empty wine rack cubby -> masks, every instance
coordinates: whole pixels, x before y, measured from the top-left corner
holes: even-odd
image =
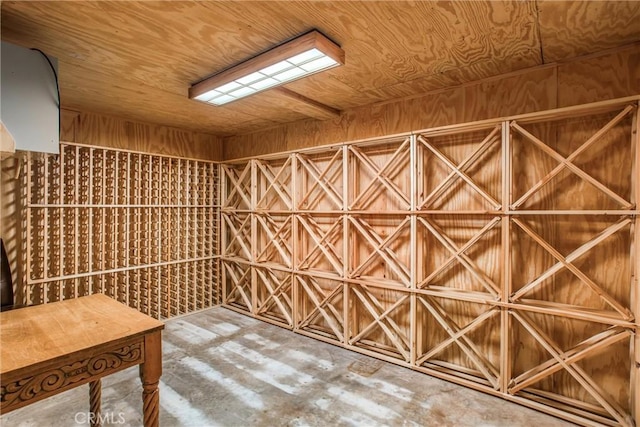
[[[25,281],[24,304],[41,304],[100,292],[112,297],[155,318],[167,318],[209,307],[218,303],[217,273],[218,164],[211,162],[65,143],[61,143],[60,155],[28,153],[23,157],[23,171],[25,194]]]

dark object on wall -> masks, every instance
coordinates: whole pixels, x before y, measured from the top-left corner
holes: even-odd
[[[8,257],[2,239],[0,239],[0,282],[1,304],[1,311],[9,310],[13,308],[14,304],[14,298],[12,282],[12,277]]]

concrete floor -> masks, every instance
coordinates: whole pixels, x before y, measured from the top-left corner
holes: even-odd
[[[164,371],[161,383],[161,407],[160,420],[162,426],[383,426],[570,426],[566,422],[508,402],[391,364],[320,342],[250,318],[220,307],[168,321],[163,335]],[[0,417],[0,424],[4,426],[65,426],[86,425],[88,405],[88,386],[83,386]],[[141,425],[141,391],[137,368],[132,368],[103,379],[103,415],[108,417],[105,425]]]

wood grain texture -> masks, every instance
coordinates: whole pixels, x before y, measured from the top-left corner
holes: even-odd
[[[510,115],[515,109],[520,113],[526,113],[554,108],[558,106],[556,91],[556,68],[549,67],[532,70],[526,73],[499,79],[494,79],[474,85],[465,86],[464,121],[474,121],[494,117],[501,117]]]
[[[494,117],[538,111],[585,102],[593,102],[640,93],[640,45],[634,45],[619,51],[561,64],[527,70],[523,72],[466,84],[446,90],[438,90],[422,95],[414,95],[388,102],[369,105],[344,111],[339,118],[322,122],[307,120],[280,126],[260,132],[250,133],[224,138],[224,159],[238,158],[373,137]]]
[[[340,111],[320,103],[298,93],[284,87],[277,87],[272,90],[271,94],[274,98],[274,102],[286,106],[293,111],[297,111],[307,116],[322,120],[330,119],[339,117]]]
[[[4,373],[18,370],[44,359],[52,359],[89,348],[100,343],[114,341],[129,337],[141,336],[149,330],[159,330],[163,328],[162,323],[123,305],[103,295],[95,295],[88,297],[74,299],[63,303],[30,307],[3,313],[0,319],[2,324],[3,342],[15,342],[16,344],[3,346],[0,370]],[[101,333],[96,335],[95,329],[87,330],[77,326],[91,321],[92,326],[99,329]],[[56,322],[50,322],[52,313],[55,313]],[[16,351],[19,347],[22,351]]]
[[[143,395],[144,425],[150,427],[158,426],[158,383],[162,370],[161,331],[164,325],[103,295],[94,295],[55,304],[30,307],[4,312],[0,316],[0,324],[3,329],[0,364],[0,371],[2,375],[1,398],[1,408],[4,413],[90,382],[91,386],[91,411],[99,411],[99,382],[101,378],[131,366],[139,365],[144,391]],[[150,402],[148,394],[156,398]]]
[[[324,2],[315,4],[301,3],[292,5],[294,10],[300,10],[307,16],[324,21],[327,16],[340,16],[344,18],[325,23],[329,33],[350,34],[342,44],[348,55],[346,66],[334,72],[336,79],[361,92],[383,88],[392,84],[410,81],[425,74],[436,74],[451,68],[466,67],[492,55],[492,62],[512,61],[521,67],[539,64],[535,47],[537,42],[533,27],[533,15],[530,4],[510,2],[474,3],[462,2],[454,3],[418,2],[411,4],[401,4],[390,2],[350,2],[346,3]],[[375,27],[375,34],[370,33]]]
[[[28,47],[38,47],[59,59],[62,102],[64,107],[223,135],[249,132],[299,120],[316,114],[289,100],[287,104],[271,90],[220,108],[189,100],[187,94],[190,85],[248,59],[286,40],[316,28],[338,43],[346,52],[346,65],[287,85],[291,90],[339,111],[422,92],[445,88],[542,64],[633,42],[640,38],[637,22],[640,8],[633,3],[551,2],[536,3],[506,0],[469,2],[393,2],[379,1],[329,2],[282,1],[268,2],[86,2],[79,4],[64,2],[2,2],[2,40]]]
[[[606,55],[585,59],[581,61],[564,64],[558,68],[558,107],[574,105],[608,99],[640,93],[640,45],[637,44],[614,55]]]
[[[61,121],[61,137],[62,141],[149,153],[207,160],[220,160],[222,156],[222,147],[220,138],[214,135],[194,132],[165,126],[135,122],[114,117],[91,113],[68,110],[62,110]]]
[[[632,1],[582,2],[563,2],[543,0],[538,2],[539,27],[542,44],[542,48],[545,62],[561,61],[570,58],[622,45],[636,41],[640,38],[640,4]]]

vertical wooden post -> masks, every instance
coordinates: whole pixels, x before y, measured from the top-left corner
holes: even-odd
[[[101,260],[101,270],[104,272],[107,253],[106,248],[105,228],[106,214],[106,210],[105,206],[100,208],[101,222],[100,232],[101,240],[101,253],[102,251]],[[107,155],[106,150],[102,150],[102,168],[101,199],[101,204],[106,205],[106,156]],[[101,292],[105,295],[105,282],[106,278],[104,274],[101,277]]]
[[[183,218],[181,230],[183,233],[182,241],[183,247],[183,254],[182,258],[190,258],[190,239],[192,235],[190,224],[191,224],[190,209],[191,202],[187,190],[189,188],[191,180],[191,161],[187,160],[179,160],[182,168],[180,183],[180,189],[181,195],[180,199],[181,211]],[[185,289],[187,294],[189,289],[188,285]],[[186,297],[182,299],[186,301]]]
[[[114,156],[113,182],[114,188],[113,194],[114,212],[113,218],[115,222],[113,228],[112,242],[111,242],[113,251],[105,252],[113,257],[113,266],[116,268],[121,267],[120,262],[120,246],[118,243],[118,238],[121,234],[121,222],[119,218],[121,210],[118,206],[119,201],[120,185],[118,178],[120,171],[120,159],[117,152]],[[111,291],[116,299],[122,303],[118,287],[117,278],[117,274],[111,275],[112,281],[112,285],[113,289]]]
[[[221,261],[222,252],[221,239],[223,234],[221,212],[223,204],[222,203],[222,199],[223,189],[220,181],[223,176],[222,164],[219,165],[214,165],[217,171],[217,177],[218,181],[216,189],[216,193],[212,193],[215,198],[217,194],[217,200],[214,200],[213,205],[217,205],[215,223],[212,233],[215,233],[215,245],[214,250],[217,257],[215,262],[216,268],[215,272],[216,274],[215,281],[216,279],[216,297],[215,304],[221,304],[221,290],[223,282],[221,277],[222,265],[222,259]]]
[[[94,186],[93,169],[94,148],[89,148],[89,186],[88,203],[91,207],[88,210],[88,221],[87,234],[88,232],[87,240],[88,262],[87,271],[92,272],[94,271],[93,264],[93,241],[95,237],[93,230],[93,217],[96,211],[94,207]],[[93,294],[93,286],[89,285],[89,294]]]
[[[255,266],[257,262],[258,239],[257,230],[257,213],[256,213],[258,198],[258,193],[257,160],[251,160],[249,166],[251,169],[251,182],[250,186],[251,192],[251,206],[249,207],[251,219],[251,266],[247,268],[251,268],[251,304],[252,302],[251,313],[255,316],[257,313],[258,306],[257,297],[257,275]]]
[[[192,197],[188,189],[194,187],[192,172],[193,168],[191,160],[185,161],[187,171],[184,175],[185,183],[183,186],[183,197],[185,205],[184,211],[186,218],[183,227],[185,231],[185,251],[184,258],[192,259],[196,256],[193,247],[197,242],[197,237],[196,232]],[[190,302],[192,302],[195,294],[195,281],[193,278],[195,262],[190,262],[185,265],[185,284],[184,311],[183,313],[189,312]]]
[[[130,188],[130,196],[128,201],[131,221],[129,227],[129,251],[127,255],[131,269],[127,271],[127,294],[129,294],[129,306],[139,311],[140,309],[140,289],[141,271],[135,267],[140,265],[140,254],[143,247],[140,240],[140,222],[142,214],[142,210],[137,201],[140,182],[139,178],[141,165],[140,160],[140,156],[133,156],[131,159],[131,167],[135,168],[132,173]]]
[[[638,215],[639,211],[638,203],[640,203],[640,186],[638,182],[640,178],[640,102],[639,101],[632,117],[632,126],[631,139],[633,158],[632,163],[631,186],[631,202],[636,212],[631,228],[632,232],[631,265],[632,276],[631,287],[631,309],[635,318],[636,328],[635,333],[632,337],[633,359],[631,366],[631,376],[630,380],[631,390],[631,415],[636,424],[640,424],[640,307],[640,219]]]
[[[417,154],[417,145],[416,136],[412,134],[410,138],[410,161],[409,165],[410,183],[410,281],[410,286],[411,290],[410,299],[410,335],[409,339],[410,343],[410,364],[415,367],[417,356],[417,306],[416,293],[418,277],[417,274],[417,258],[418,254],[417,233],[417,181],[418,177]]]
[[[175,224],[176,218],[174,218],[173,213],[175,209],[173,209],[175,196],[172,189],[173,175],[173,163],[171,159],[167,159],[168,178],[167,183],[167,198],[164,209],[167,214],[166,216],[171,224]],[[166,281],[163,285],[165,296],[165,301],[163,301],[166,307],[167,318],[171,317],[171,265],[165,266],[166,272]],[[166,232],[167,242],[165,249],[167,253],[166,258],[168,262],[173,259],[174,246],[176,243],[173,238],[173,234],[169,231]],[[159,292],[162,298],[162,288]]]
[[[153,157],[149,154],[148,161],[147,180],[148,196],[145,201],[147,205],[146,213],[147,215],[147,230],[149,242],[148,243],[148,253],[146,262],[149,266],[156,262],[153,258],[153,250],[154,246],[158,245],[157,236],[153,236],[153,222],[152,215],[154,208],[152,207],[153,201]],[[152,296],[151,298],[152,289],[155,283],[152,279],[152,269],[147,269],[147,275],[146,294],[147,314],[152,316]]]
[[[512,162],[511,155],[510,127],[508,121],[502,122],[501,146],[502,160],[502,216],[501,220],[502,236],[501,248],[502,272],[502,282],[500,299],[504,304],[508,303],[511,292],[511,221],[509,213],[511,202],[511,194],[512,190],[511,185],[512,173],[511,166]],[[510,317],[508,306],[503,305],[500,309],[501,321],[500,358],[500,380],[499,384],[501,393],[507,393],[511,374],[510,348],[511,344]]]
[[[421,197],[424,197],[424,173],[425,169],[424,158],[421,146],[418,141],[418,135],[413,134],[414,142],[415,172],[415,194],[414,213],[416,225],[416,239],[414,248],[415,254],[415,282],[414,291],[418,290],[421,278],[424,277],[424,258],[429,255],[424,253],[425,247],[422,241],[418,241],[418,217],[421,207]],[[418,300],[418,293],[414,292],[413,298],[414,300],[414,313],[413,320],[416,324],[415,328],[414,345],[416,355],[416,359],[412,363],[413,367],[417,365],[418,352],[423,348],[423,344],[425,325],[421,323],[418,314],[419,301]]]
[[[185,257],[185,248],[183,242],[185,239],[184,227],[187,222],[183,217],[183,207],[182,180],[184,179],[185,173],[182,166],[183,164],[181,159],[176,160],[177,166],[177,174],[174,179],[176,183],[175,211],[178,219],[175,223],[179,225],[175,229],[177,240],[176,245],[176,260]],[[186,284],[187,283],[181,275],[181,264],[173,264],[176,274],[173,280],[173,286],[175,290],[175,299],[172,306],[176,315],[181,314],[180,306],[182,297],[181,292],[181,287],[177,285],[182,282]]]
[[[64,183],[64,177],[71,172],[67,170],[65,159],[65,145],[60,145],[60,169],[61,173],[60,204],[61,208],[60,213],[60,221],[61,229],[59,234],[60,244],[59,258],[61,273],[66,274],[64,267],[66,254],[65,253],[65,247],[64,243],[65,239],[64,209],[61,207],[65,204],[64,191],[65,186]],[[58,299],[62,301],[62,292],[63,282],[61,281],[56,285],[59,287],[58,292]]]
[[[130,267],[130,237],[131,229],[130,225],[131,221],[131,212],[132,208],[128,206],[124,207],[125,215],[125,234],[124,232],[125,246],[124,263],[126,267]],[[125,204],[130,203],[131,197],[131,153],[127,153],[126,158],[126,172],[125,195],[124,202]],[[129,270],[123,272],[123,280],[126,287],[125,292],[125,303],[131,307],[130,294],[129,290],[130,286],[129,279]]]
[[[30,242],[32,237],[31,234],[32,211],[31,204],[32,182],[32,152],[27,152],[25,172],[26,178],[26,233],[28,241]],[[24,283],[28,284],[25,294],[27,306],[33,304],[33,288],[30,284],[32,268],[31,269],[32,261],[31,244],[26,244],[26,266]]]
[[[300,249],[298,243],[299,236],[298,229],[298,219],[297,214],[298,208],[297,204],[298,168],[297,158],[295,152],[289,155],[291,171],[291,210],[290,214],[292,251],[291,264],[290,282],[292,298],[292,324],[292,328],[296,331],[299,319],[298,283],[295,279],[295,271],[297,271],[298,265],[299,253]]]
[[[75,219],[77,216],[76,208],[71,208],[74,216],[74,231],[73,240],[69,239],[70,232],[66,230],[65,240],[68,246],[73,245],[73,270],[76,274],[78,271],[78,259],[75,239],[78,234],[78,230],[75,229],[77,222]],[[72,189],[73,193],[73,198],[68,204],[74,204],[78,203],[78,170],[77,153],[74,164],[75,168],[65,168],[63,177],[69,174],[73,174],[74,188]],[[61,280],[58,290],[58,301],[64,300],[65,282]],[[78,288],[77,281],[74,280],[75,284],[74,285],[75,293],[74,297],[78,295]],[[67,146],[63,145],[60,148],[61,157],[65,151]],[[65,246],[61,246],[60,251],[61,253]],[[73,147],[69,146],[70,151],[75,149]],[[67,212],[66,208],[63,212]]]
[[[223,215],[222,210],[226,204],[227,194],[227,174],[225,165],[221,164],[219,169],[220,177],[219,185],[220,203],[218,234],[219,247],[220,251],[220,257],[226,255],[226,250],[228,245],[227,240],[227,234],[223,220]],[[226,282],[226,270],[224,264],[224,260],[221,259],[219,263],[219,271],[218,275],[220,279],[220,283],[219,286],[222,292],[222,303],[226,303],[227,299],[228,299]]]
[[[348,274],[348,270],[350,261],[348,236],[349,230],[349,191],[350,186],[349,179],[349,150],[347,145],[341,146],[342,154],[342,187],[343,191],[342,198],[343,243],[343,266],[342,277],[346,278]],[[347,348],[350,338],[349,305],[349,286],[347,282],[343,280],[343,345]]]
[[[44,251],[43,258],[43,278],[46,279],[49,277],[49,270],[48,266],[49,254],[48,255],[49,244],[48,240],[50,230],[48,220],[48,209],[43,209],[44,213],[44,240],[43,247]],[[44,161],[44,205],[48,204],[48,194],[49,188],[48,184],[49,178],[49,157],[48,153],[43,155]]]

